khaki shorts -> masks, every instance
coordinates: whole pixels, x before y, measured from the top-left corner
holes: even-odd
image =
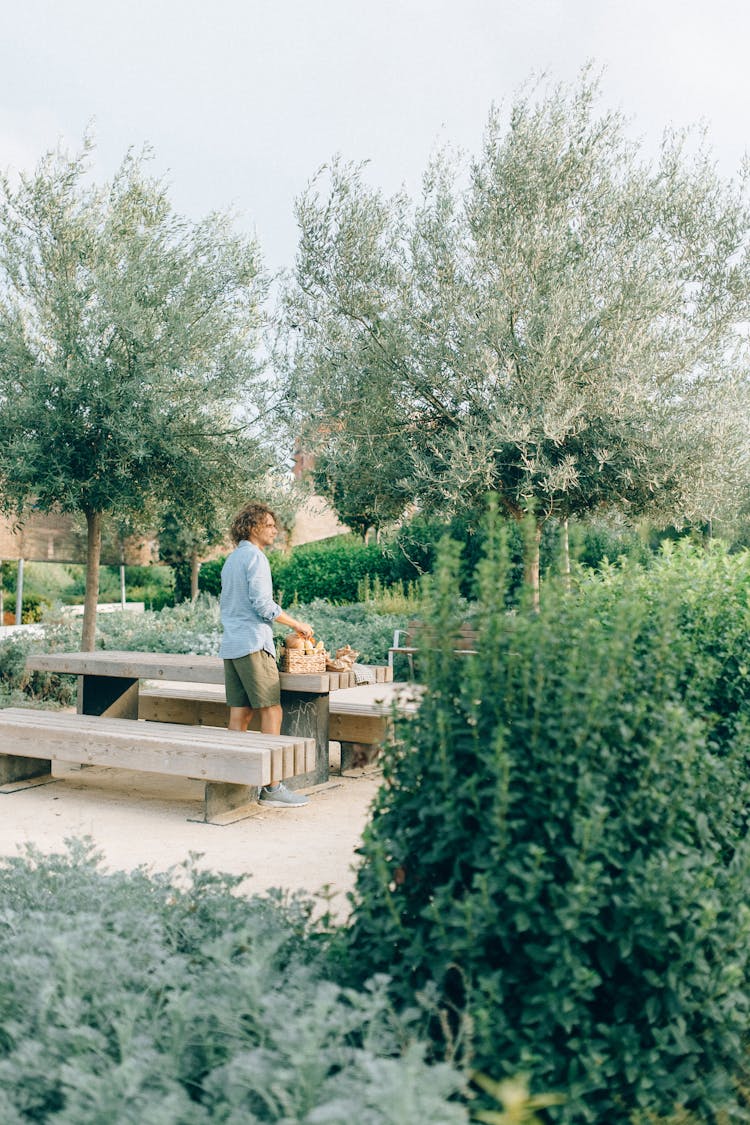
[[[267,652],[262,650],[237,658],[224,660],[224,668],[227,704],[231,707],[248,707],[256,709],[280,705],[280,683],[279,674],[275,659]]]

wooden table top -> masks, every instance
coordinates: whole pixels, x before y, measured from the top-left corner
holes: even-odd
[[[35,654],[27,657],[26,666],[29,670],[83,675],[117,677],[134,679],[166,680],[224,684],[223,662],[219,657],[203,655],[120,651],[116,650],[95,650],[88,652],[74,652]],[[280,672],[282,690],[326,694],[329,690],[329,678],[327,674],[301,674]]]

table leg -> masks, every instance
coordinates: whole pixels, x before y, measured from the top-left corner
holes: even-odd
[[[78,678],[78,713],[119,718],[138,719],[138,690],[139,680],[114,676],[83,675]]]
[[[290,789],[304,788],[329,781],[329,755],[328,751],[329,731],[329,693],[315,694],[282,690],[281,698],[283,713],[281,733],[285,735],[314,738],[316,742],[316,763],[313,771],[289,779],[285,782]]]

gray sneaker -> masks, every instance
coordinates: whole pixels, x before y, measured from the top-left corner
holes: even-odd
[[[266,786],[261,789],[258,802],[265,807],[288,808],[300,807],[309,803],[309,798],[303,794],[294,792],[288,789],[282,781],[274,788]]]

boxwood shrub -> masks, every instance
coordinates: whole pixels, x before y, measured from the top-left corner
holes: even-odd
[[[400,741],[385,754],[385,778],[362,847],[349,949],[352,978],[378,971],[392,973],[394,994],[402,1001],[434,977],[447,1013],[464,1013],[479,1069],[527,1070],[534,1088],[564,1091],[566,1103],[547,1111],[555,1122],[611,1124],[686,1109],[707,1120],[736,1103],[732,1075],[742,1056],[750,1011],[750,842],[748,838],[748,670],[750,666],[749,558],[732,559],[719,549],[701,556],[686,546],[663,557],[649,573],[628,565],[588,579],[573,596],[546,586],[541,613],[506,612],[503,583],[508,551],[494,530],[479,572],[481,655],[458,659],[452,654],[458,552],[448,544],[429,590],[436,644],[422,663],[428,692],[415,719],[400,726]],[[434,1028],[439,1039],[449,1023]]]
[[[359,583],[366,577],[379,579],[386,584],[396,581],[399,577],[394,561],[376,544],[366,545],[354,536],[340,536],[298,547],[288,555],[274,553],[270,559],[275,590],[286,605],[293,601],[306,602],[324,598],[335,603],[356,603]],[[409,577],[416,578],[417,572],[413,571]]]

